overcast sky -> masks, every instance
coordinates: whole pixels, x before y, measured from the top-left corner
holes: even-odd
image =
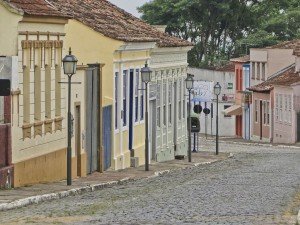
[[[151,1],[149,0],[108,0],[119,7],[136,16],[136,17],[140,17],[140,15],[137,11],[136,8],[144,4],[145,3]]]

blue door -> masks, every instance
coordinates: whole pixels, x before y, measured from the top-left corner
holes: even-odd
[[[102,136],[103,140],[104,161],[104,170],[106,170],[111,167],[111,155],[112,137],[112,106],[108,106],[103,108],[103,132],[102,130],[103,134]]]

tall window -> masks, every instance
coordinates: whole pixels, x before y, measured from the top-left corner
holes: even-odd
[[[267,125],[271,124],[270,123],[270,102],[267,102]]]
[[[26,123],[30,123],[30,90],[31,92],[30,85],[30,61],[31,49],[27,48],[25,49],[24,47],[23,52],[23,65],[24,63],[23,70],[23,122]]]
[[[126,126],[127,124],[127,86],[128,80],[127,82],[128,76],[128,72],[129,71],[125,70],[123,72],[123,116],[122,114],[123,122],[123,126]]]
[[[284,99],[283,106],[284,104],[284,109],[283,118],[284,116],[283,120],[284,122],[288,122],[288,112],[287,114],[288,110],[288,96],[286,95],[284,95]]]
[[[115,129],[118,129],[118,82],[119,74],[117,71],[115,74]]]
[[[178,103],[178,119],[181,120],[182,116],[182,106],[181,102],[182,104],[181,98],[182,100],[182,80],[179,80],[178,85],[179,90],[178,94],[179,92]],[[184,107],[186,107],[185,105]]]
[[[144,120],[144,99],[145,101],[144,95],[144,91],[142,90],[140,92],[140,120]],[[145,88],[145,84],[143,82],[139,82],[141,83],[141,89],[143,89]]]
[[[251,66],[252,72],[252,79],[255,79],[255,62],[252,62]]]
[[[257,66],[257,72],[256,70],[257,76],[257,80],[260,80],[260,64],[258,61]]]
[[[169,104],[168,108],[168,112],[169,116],[168,116],[170,126],[172,123],[172,82],[169,82],[168,97],[168,106]]]
[[[139,76],[139,69],[136,70],[135,79],[135,122],[138,122],[139,118],[139,85],[140,81]]]
[[[258,122],[258,100],[255,100],[255,122]]]
[[[164,81],[163,86],[163,125],[166,126],[167,122],[167,114],[166,109],[167,105],[166,107],[167,103],[167,85],[166,81]]]
[[[289,115],[288,119],[289,117],[288,122],[291,123],[292,121],[292,97],[293,96],[289,95],[288,102],[288,117]]]
[[[266,71],[266,67],[265,69],[266,66],[266,63],[262,63],[262,80],[265,80]]]
[[[283,103],[282,94],[277,95],[279,96],[279,121],[283,121]]]
[[[41,120],[41,54],[42,49],[40,48],[35,48],[34,51],[34,74],[34,119],[38,121]]]
[[[52,75],[51,71],[52,61],[52,48],[45,48],[45,117],[48,119],[52,118],[51,117],[51,85]]]
[[[56,48],[56,57],[55,74],[55,116],[57,117],[61,116],[61,83],[60,85],[61,77],[61,70],[62,52],[62,48],[58,48],[57,50]]]
[[[277,122],[279,119],[279,98],[278,94],[275,94],[275,118]]]
[[[157,127],[161,127],[161,85],[159,80],[157,83]]]
[[[270,117],[270,103],[268,101],[264,101],[263,104],[263,108],[264,118],[263,116],[264,120],[264,124],[266,125],[269,125]]]

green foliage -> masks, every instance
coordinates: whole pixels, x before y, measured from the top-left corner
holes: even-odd
[[[263,47],[275,44],[280,41],[295,39],[300,37],[300,0],[198,0],[152,0],[138,9],[143,14],[142,18],[151,24],[160,25],[167,25],[166,31],[170,34],[194,42],[195,46],[189,54],[188,58],[190,66],[205,67],[213,66],[221,61],[226,60],[233,56],[237,56],[247,53],[250,47]]]

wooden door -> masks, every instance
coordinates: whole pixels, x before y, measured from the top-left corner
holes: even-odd
[[[106,170],[111,167],[111,161],[112,153],[111,155],[112,145],[112,106],[108,106],[103,108],[103,115],[102,113],[103,118],[103,122],[102,139],[104,154],[104,170]]]
[[[87,85],[86,92],[87,90],[86,97],[86,141],[87,163],[87,173],[91,173],[95,171],[99,171],[100,169],[99,161],[100,143],[100,93],[100,84],[99,80],[100,76],[100,71],[98,67],[91,66],[87,71],[86,77]]]

